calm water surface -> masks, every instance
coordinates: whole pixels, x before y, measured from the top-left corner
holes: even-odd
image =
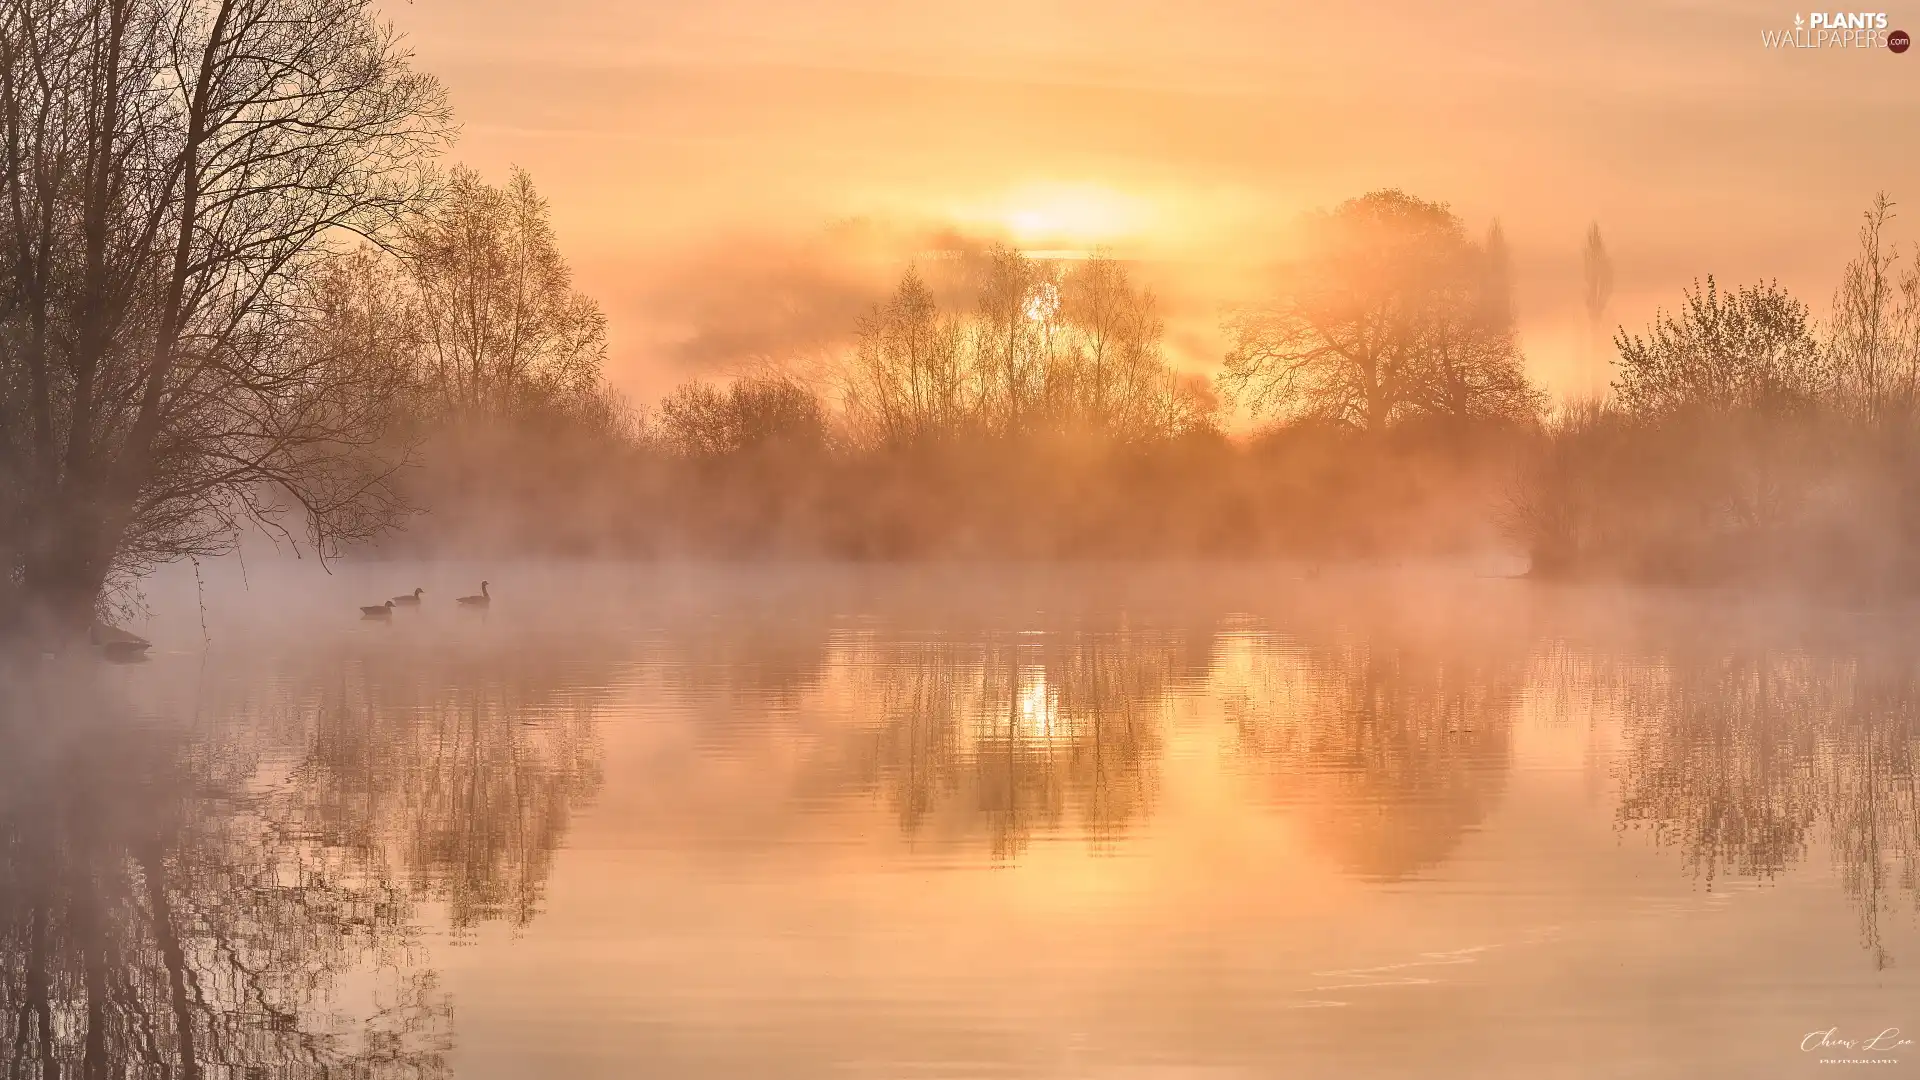
[[[1486,1077],[1831,1075],[1834,1069],[1920,1072],[1919,959],[1915,901],[1920,882],[1920,616],[1717,594],[1561,589],[1437,567],[1303,573],[1293,567],[786,569],[369,566],[318,579],[265,571],[155,586],[155,657],[141,665],[44,663],[9,680],[0,731],[0,1048],[10,1077]],[[428,603],[386,625],[354,619],[354,606],[421,585]],[[484,574],[497,598],[485,614],[452,607]]]

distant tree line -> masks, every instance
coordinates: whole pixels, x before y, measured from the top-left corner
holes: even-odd
[[[937,284],[914,269],[854,327],[846,354],[819,370],[781,368],[680,388],[647,413],[631,411],[605,382],[606,318],[573,284],[543,201],[522,172],[500,186],[437,162],[454,129],[444,95],[362,0],[0,0],[0,142],[6,155],[0,254],[0,630],[77,634],[119,588],[161,562],[220,554],[255,526],[325,557],[374,545],[646,554],[872,557],[1148,555],[1377,548],[1413,533],[1465,544],[1492,504],[1483,432],[1520,432],[1536,421],[1541,399],[1522,375],[1498,230],[1476,243],[1447,208],[1389,191],[1354,200],[1317,220],[1312,244],[1266,305],[1235,321],[1237,346],[1218,384],[1169,362],[1155,298],[1111,257],[1055,263],[1000,246],[969,250]],[[1226,436],[1225,410],[1245,405],[1274,421],[1251,443]]]
[[[830,364],[781,366],[679,387],[651,410],[632,410],[606,383],[607,320],[574,286],[543,201],[524,172],[498,186],[437,161],[454,128],[443,93],[360,0],[0,0],[0,632],[77,633],[117,588],[164,561],[223,553],[253,526],[320,553],[458,547],[563,553],[884,558],[1322,554],[1484,548],[1504,524],[1532,551],[1538,571],[1691,577],[1790,568],[1911,576],[1920,382],[1920,278],[1885,238],[1892,203],[1874,204],[1827,323],[1772,285],[1724,291],[1711,278],[1641,335],[1622,334],[1612,399],[1554,410],[1528,376],[1515,328],[1507,246],[1497,223],[1477,238],[1446,205],[1380,190],[1311,216],[1263,298],[1228,317],[1231,346],[1215,379],[1183,370],[1169,358],[1156,299],[1118,259],[1049,260],[993,244],[905,272]],[[1595,228],[1584,252],[1589,319],[1604,318],[1614,271]],[[1229,436],[1241,411],[1263,426]]]
[[[1727,290],[1711,276],[1685,293],[1678,310],[1660,313],[1643,333],[1619,332],[1613,394],[1607,401],[1568,404],[1548,426],[1514,504],[1513,522],[1530,548],[1537,573],[1600,574],[1681,581],[1774,579],[1873,588],[1915,580],[1920,571],[1920,263],[1901,264],[1887,233],[1894,205],[1883,195],[1864,214],[1857,253],[1845,269],[1827,320],[1816,321],[1805,304],[1771,281]]]
[[[686,554],[780,553],[838,557],[1238,555],[1461,548],[1487,543],[1514,447],[1538,426],[1546,399],[1527,379],[1514,328],[1506,247],[1497,225],[1477,242],[1448,208],[1390,190],[1352,200],[1312,221],[1311,242],[1279,278],[1270,303],[1234,316],[1235,349],[1217,381],[1179,370],[1166,353],[1157,301],[1121,261],[1099,253],[1080,261],[1043,261],[999,244],[963,253],[938,282],[909,267],[892,294],[861,319],[840,362],[805,373],[778,368],[678,387],[642,420],[637,451],[591,505],[612,508],[583,529],[575,544]],[[1228,437],[1229,412],[1244,406],[1267,424],[1251,438]]]
[[[857,440],[868,446],[897,446],[962,436],[1076,433],[1134,442],[1178,437],[1212,424],[1215,405],[1204,378],[1178,375],[1169,365],[1162,347],[1163,328],[1152,293],[1135,285],[1123,263],[1099,254],[1066,270],[995,244],[980,259],[976,274],[976,309],[969,318],[941,313],[928,285],[910,268],[891,299],[862,321],[844,380],[847,421]]]

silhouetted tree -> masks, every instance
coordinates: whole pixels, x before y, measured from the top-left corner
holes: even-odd
[[[430,407],[451,416],[512,417],[533,413],[571,411],[583,403],[592,409],[603,392],[602,371],[606,353],[606,319],[594,301],[573,290],[571,272],[555,242],[547,205],[524,170],[515,170],[502,189],[487,184],[472,170],[455,169],[444,192],[405,229],[403,262],[418,299],[412,306],[420,347],[416,365]]]
[[[846,409],[853,425],[874,441],[885,444],[909,443],[929,437],[948,436],[966,429],[976,418],[982,389],[959,321],[941,315],[932,292],[915,269],[909,266],[892,298],[859,321],[846,394]]]
[[[1182,376],[1171,368],[1162,347],[1164,328],[1153,292],[1135,285],[1125,264],[1099,252],[1069,270],[1060,284],[1059,316],[1067,335],[1065,357],[1070,368],[1054,381],[1069,384],[1066,426],[1127,441],[1146,441],[1175,438],[1210,426],[1217,406],[1205,379]]]
[[[723,389],[701,381],[679,387],[662,401],[656,425],[668,450],[687,458],[714,459],[751,452],[818,453],[826,446],[828,435],[825,411],[816,393],[798,381],[780,374],[758,374],[741,378]]]
[[[1885,235],[1894,204],[1881,194],[1866,212],[1823,339],[1800,302],[1771,281],[1722,293],[1713,277],[1687,291],[1678,312],[1660,311],[1644,335],[1619,332],[1615,399],[1604,407],[1563,411],[1533,460],[1512,516],[1545,572],[1603,571],[1688,579],[1770,576],[1848,588],[1901,586],[1913,580],[1920,558],[1913,477],[1920,450],[1911,422],[1920,366],[1920,272],[1896,273],[1896,251]]]
[[[1182,377],[1169,366],[1162,347],[1163,326],[1153,293],[1135,285],[1124,263],[1100,253],[1063,272],[1002,246],[987,250],[978,271],[977,315],[971,320],[940,314],[932,292],[915,270],[909,268],[893,297],[861,321],[846,380],[846,413],[856,435],[870,445],[898,445],[964,436],[1025,436],[1043,432],[1082,435],[1124,443],[1174,438],[1209,425],[1215,408],[1202,380]]]
[[[503,544],[521,548],[574,550],[605,532],[609,486],[626,482],[640,447],[640,420],[603,376],[607,325],[595,302],[572,289],[570,270],[557,247],[545,203],[525,172],[516,170],[504,187],[494,187],[462,167],[406,220],[391,250],[360,248],[314,279],[314,295],[296,339],[298,347],[368,363],[395,385],[379,398],[401,415],[386,437],[390,455],[422,466],[399,487],[407,507],[430,512],[400,544]]]
[[[1904,273],[1895,273],[1898,250],[1885,236],[1887,224],[1893,217],[1893,201],[1882,192],[1864,214],[1857,254],[1847,265],[1834,298],[1828,345],[1838,389],[1846,404],[1868,423],[1910,417],[1920,390],[1920,264],[1910,265]]]
[[[1309,221],[1303,257],[1285,270],[1278,297],[1269,305],[1239,311],[1228,324],[1234,343],[1219,379],[1228,399],[1261,414],[1328,421],[1376,433],[1417,412],[1529,420],[1537,411],[1540,401],[1526,380],[1506,309],[1504,273],[1491,273],[1487,251],[1467,238],[1460,220],[1446,207],[1394,191],[1378,191],[1347,202]]]
[[[1052,265],[1039,263],[1000,243],[989,247],[980,265],[977,293],[977,321],[971,329],[981,393],[982,419],[991,430],[1006,432],[1023,430],[1033,413],[1044,408],[1055,370],[1059,308],[1058,282]]]
[[[1616,340],[1620,356],[1615,390],[1623,406],[1639,416],[1657,416],[1694,408],[1714,410],[1793,406],[1813,403],[1833,387],[1832,368],[1809,327],[1806,307],[1772,282],[1721,293],[1711,275],[1704,286],[1689,290],[1678,314],[1660,313],[1645,337],[1620,332]]]
[[[1425,361],[1414,367],[1415,384],[1410,402],[1426,416],[1455,423],[1533,420],[1544,410],[1545,396],[1527,379],[1514,320],[1509,258],[1503,231],[1496,220],[1479,252],[1470,252],[1457,278],[1437,287],[1437,309],[1432,315]]]
[[[409,68],[407,55],[363,0],[10,0],[0,8],[0,125],[6,210],[0,217],[0,481],[1,578],[73,633],[112,576],[177,556],[221,550],[239,518],[270,519],[298,507],[310,540],[321,547],[367,535],[394,520],[389,461],[366,422],[364,366],[327,364],[291,344],[304,283],[350,234],[384,235],[418,199],[417,166],[449,130],[440,86]]]

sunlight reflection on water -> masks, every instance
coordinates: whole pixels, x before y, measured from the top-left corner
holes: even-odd
[[[152,662],[61,679],[51,667],[8,684],[6,1015],[101,1016],[99,1056],[179,1062],[187,1041],[204,1064],[283,1071],[479,1076],[1308,1076],[1787,1075],[1819,1065],[1797,1047],[1806,1031],[1910,1025],[1915,992],[1920,666],[1905,613],[1846,613],[1767,599],[1554,589],[1433,567],[1304,577],[1284,567],[910,569],[531,566],[491,571],[497,599],[484,614],[450,609],[465,567],[347,566],[326,591],[262,581],[212,597],[208,648],[162,621]],[[352,596],[400,592],[418,580],[440,601],[373,627],[350,620]],[[56,1054],[80,1063],[88,1052],[77,1033]],[[46,1061],[12,1048],[24,1076]]]

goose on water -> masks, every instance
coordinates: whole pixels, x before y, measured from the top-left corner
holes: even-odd
[[[107,658],[115,660],[133,660],[143,658],[150,645],[145,639],[117,627],[95,619],[90,628],[89,639],[92,644],[101,648]]]
[[[410,606],[420,606],[424,588],[417,587],[412,593],[393,597],[391,602],[395,605]]]
[[[488,590],[489,583],[483,580],[480,594],[461,597],[457,599],[457,604],[469,606],[486,606],[490,604],[490,594]]]
[[[372,619],[382,619],[391,617],[395,601],[390,600],[380,605],[374,606],[364,606],[360,608],[363,618]]]

